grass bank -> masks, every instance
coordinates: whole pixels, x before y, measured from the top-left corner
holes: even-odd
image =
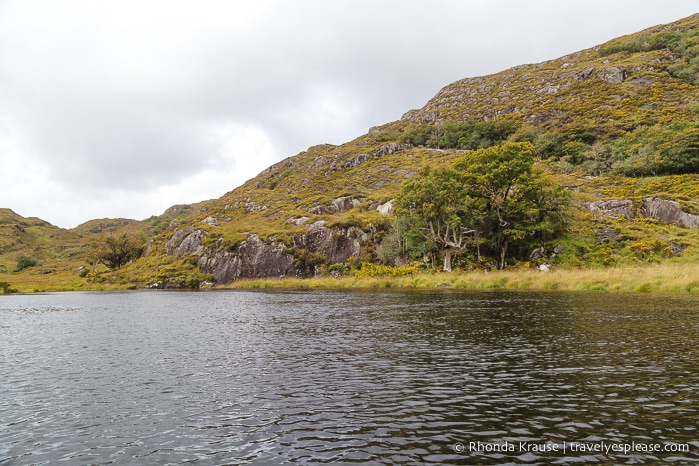
[[[309,278],[281,278],[245,279],[217,288],[246,289],[266,288],[273,289],[346,289],[357,288],[448,289],[568,290],[572,291],[681,292],[699,293],[699,264],[686,263],[682,264],[665,264],[631,267],[576,269],[554,268],[551,272],[545,273],[531,269],[498,271],[450,272],[421,272],[410,275],[392,276],[357,277],[348,275],[337,278],[328,276]],[[9,284],[8,288],[14,292],[82,291],[102,291],[138,288],[134,283],[89,283],[74,276],[7,274],[0,274],[0,281]]]
[[[338,277],[246,279],[234,282],[224,288],[242,289],[265,288],[292,289],[390,288],[423,289],[439,288],[450,289],[500,289],[523,290],[615,291],[634,292],[686,292],[699,293],[699,264],[664,264],[641,267],[590,269],[554,269],[550,272],[544,273],[537,270],[514,270],[485,272],[419,273],[407,276],[384,276],[361,278],[350,276]]]

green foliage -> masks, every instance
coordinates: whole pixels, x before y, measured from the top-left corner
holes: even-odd
[[[699,125],[693,122],[683,121],[676,121],[669,125],[655,125],[651,127],[643,127],[618,139],[614,144],[613,149],[615,159],[611,168],[614,172],[632,176],[642,176],[672,174],[699,173]]]
[[[377,249],[377,256],[381,263],[385,265],[400,265],[412,262],[414,260],[420,259],[434,250],[431,243],[425,240],[424,236],[419,231],[419,220],[413,217],[399,216],[395,220],[389,231],[383,238]]]
[[[339,276],[348,274],[350,271],[350,267],[348,264],[344,263],[334,263],[327,268],[328,273],[329,273],[335,276]]]
[[[104,264],[111,269],[117,269],[127,263],[140,257],[144,249],[142,241],[130,234],[124,233],[118,236],[107,236],[98,244],[94,253],[96,261]]]
[[[446,125],[442,136],[439,141],[439,148],[452,148],[473,150],[481,148],[486,148],[503,142],[516,132],[517,128],[516,124],[512,121],[505,119],[498,119],[491,121],[478,121],[472,120],[461,122],[454,122]]]
[[[322,254],[302,248],[290,248],[289,252],[294,256],[294,263],[296,267],[308,273],[313,273],[314,268],[327,264],[327,258]]]
[[[673,255],[670,245],[665,242],[655,239],[657,240],[645,241],[639,241],[630,245],[630,249],[635,256],[640,259],[649,262],[655,261],[661,257],[669,257]]]
[[[471,150],[485,148],[504,142],[518,130],[518,124],[511,120],[501,118],[490,121],[474,120],[451,122],[444,125],[432,125],[428,124],[410,125],[404,128],[398,137],[399,141],[417,146],[424,146],[433,148]]]
[[[5,281],[0,281],[0,294],[7,294],[17,292],[17,290],[12,288],[10,283]]]
[[[435,147],[439,140],[437,134],[437,129],[435,126],[426,124],[420,124],[420,125],[408,127],[403,131],[399,137],[402,143],[408,143],[417,146],[426,146]]]
[[[417,176],[406,183],[396,200],[398,215],[413,219],[414,230],[420,233],[428,243],[444,253],[444,270],[451,270],[451,257],[454,252],[462,250],[473,234],[473,224],[478,222],[479,211],[475,206],[461,172],[451,167],[441,167],[434,169],[428,167],[420,172]]]
[[[477,260],[481,259],[481,251],[497,256],[500,269],[504,267],[510,251],[523,247],[534,241],[542,243],[563,234],[567,220],[568,192],[538,171],[534,170],[534,146],[527,142],[517,143],[510,142],[472,152],[459,159],[450,167],[423,170],[418,176],[406,183],[397,200],[397,215],[411,219],[413,229],[419,231],[426,240],[437,247],[444,257],[444,270],[451,270],[452,255],[468,249],[475,249]]]
[[[354,273],[357,278],[365,278],[383,276],[390,276],[394,277],[398,276],[411,275],[417,272],[417,267],[413,266],[408,266],[396,267],[380,265],[367,262],[362,262],[359,270]]]
[[[25,256],[21,256],[18,260],[14,272],[19,272],[27,268],[34,267],[38,265],[39,261],[33,257]]]

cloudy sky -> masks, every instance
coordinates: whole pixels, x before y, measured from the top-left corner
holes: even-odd
[[[515,65],[552,59],[657,24],[670,22],[699,12],[699,0],[508,1],[498,0],[277,0],[0,0],[0,206],[68,228],[93,218],[122,217],[141,219],[163,212],[168,206],[219,197],[275,162],[319,143],[340,144],[366,132],[369,127],[398,119],[406,110],[420,107],[442,87],[458,79],[494,73]]]

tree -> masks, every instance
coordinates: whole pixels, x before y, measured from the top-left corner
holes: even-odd
[[[453,166],[462,173],[470,195],[479,198],[484,219],[481,229],[484,236],[489,237],[499,256],[499,268],[504,268],[508,250],[512,243],[523,238],[536,229],[536,223],[532,221],[532,210],[537,210],[533,202],[533,184],[532,169],[535,158],[533,145],[526,143],[509,143],[473,152],[457,161]]]
[[[534,168],[535,148],[528,142],[508,143],[471,152],[447,168],[425,169],[405,185],[397,199],[398,215],[415,217],[419,222],[419,229],[427,240],[435,244],[444,256],[444,271],[450,271],[453,255],[473,246],[480,260],[482,244],[487,251],[496,256],[499,268],[504,268],[509,251],[515,246],[521,246],[533,240],[543,242],[561,233],[566,226],[566,210],[570,194]]]
[[[473,229],[473,201],[468,194],[460,172],[452,168],[441,168],[433,169],[426,167],[417,176],[405,184],[397,199],[398,214],[418,220],[417,229],[425,239],[436,246],[444,255],[444,271],[452,271],[452,256],[465,248],[469,238],[477,231]]]
[[[95,259],[95,263],[100,262],[113,269],[117,269],[129,262],[140,257],[143,252],[143,247],[142,242],[132,234],[123,233],[118,236],[108,236],[102,239],[93,252]]]
[[[426,263],[429,262],[430,253],[434,252],[431,242],[427,241],[417,227],[419,220],[412,217],[403,216],[396,218],[388,232],[383,237],[376,251],[377,256],[381,262],[385,265],[403,266],[409,264],[412,260],[419,259]]]

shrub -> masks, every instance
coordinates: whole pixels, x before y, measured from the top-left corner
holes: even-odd
[[[311,251],[301,248],[290,248],[289,252],[294,256],[294,265],[308,273],[312,272],[316,267],[321,266],[327,263],[327,259],[323,254]]]
[[[10,287],[10,283],[4,281],[0,281],[0,294],[7,294],[17,292],[17,290],[13,289]]]
[[[27,256],[23,256],[18,259],[17,265],[14,271],[19,272],[27,268],[32,267],[38,265],[38,260],[34,258]]]
[[[334,263],[328,267],[328,272],[334,275],[343,275],[347,273],[349,273],[350,269],[349,265],[345,263]]]
[[[364,278],[382,276],[398,276],[411,275],[417,272],[417,267],[411,266],[396,267],[386,266],[366,262],[362,262],[361,267],[354,275],[358,278]]]
[[[671,248],[668,244],[658,240],[653,240],[651,241],[640,241],[635,243],[630,246],[632,253],[638,258],[650,262],[660,257],[670,257],[673,253]]]

